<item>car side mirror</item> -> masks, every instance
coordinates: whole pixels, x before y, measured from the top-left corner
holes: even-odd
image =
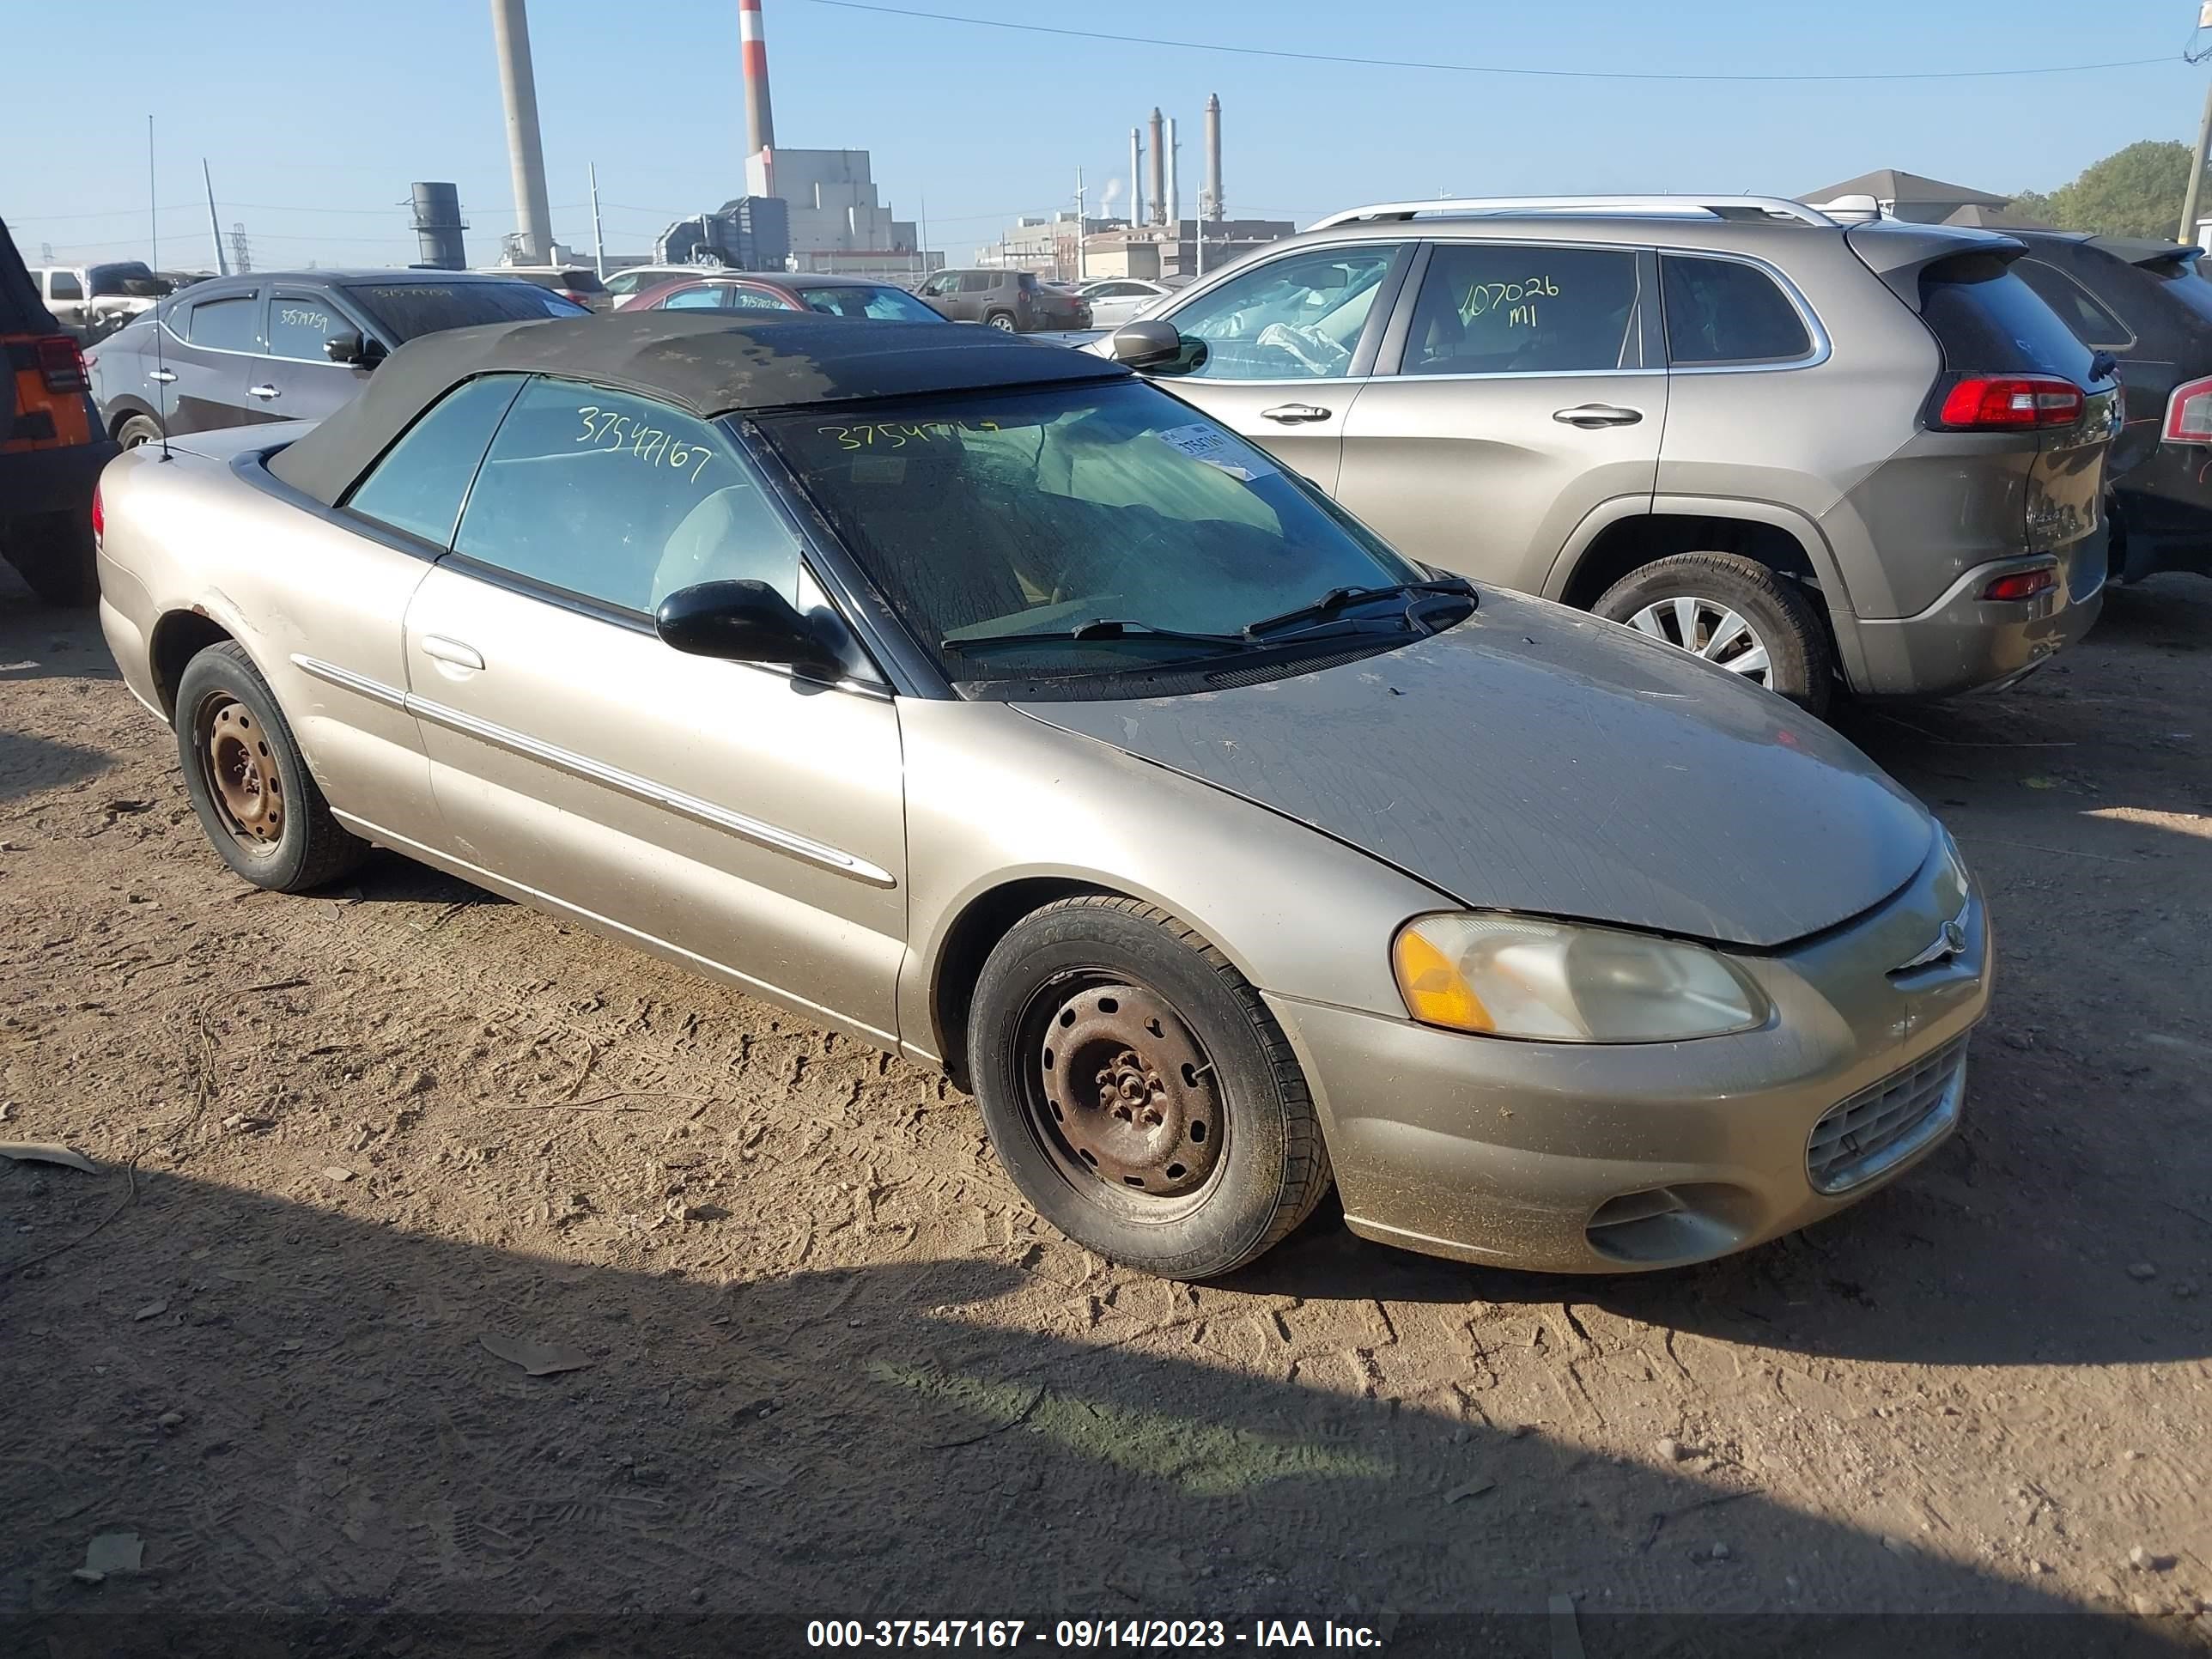
[[[344,330],[331,336],[324,343],[325,354],[330,362],[344,366],[371,368],[386,355],[380,343],[367,339],[357,331]]]
[[[1124,324],[1109,337],[1109,352],[1113,360],[1132,368],[1152,367],[1174,361],[1182,354],[1185,343],[1175,326],[1164,321],[1139,320]]]
[[[785,665],[836,676],[843,673],[836,645],[775,589],[757,580],[708,581],[678,590],[665,598],[654,613],[655,632],[671,648],[689,654],[733,661]]]

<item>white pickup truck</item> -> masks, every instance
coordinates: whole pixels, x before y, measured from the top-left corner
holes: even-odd
[[[58,323],[82,343],[90,343],[116,331],[150,307],[172,290],[172,285],[140,261],[123,261],[76,267],[63,266],[34,267],[29,271],[45,304]]]

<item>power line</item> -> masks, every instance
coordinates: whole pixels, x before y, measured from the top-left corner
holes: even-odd
[[[933,12],[856,0],[808,0],[809,3],[905,18],[1112,43],[1347,66],[1424,70],[1492,76],[1626,82],[1796,83],[1946,81],[2060,75],[2163,64],[2176,61],[2169,57],[2010,69],[1903,72],[1756,74],[1630,71],[1525,67],[1359,57],[1159,38]]]

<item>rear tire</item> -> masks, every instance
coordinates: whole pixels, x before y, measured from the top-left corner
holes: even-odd
[[[94,542],[88,516],[72,511],[28,515],[0,526],[0,549],[33,593],[46,604],[60,608],[81,608],[95,604],[100,597]]]
[[[211,845],[236,873],[258,887],[290,894],[307,891],[333,881],[358,865],[369,848],[336,821],[267,685],[241,647],[227,642],[207,647],[192,658],[179,678],[173,723],[188,795]]]
[[[1014,317],[1010,313],[1003,312],[994,312],[986,318],[986,325],[998,331],[1011,333],[1018,331],[1018,325]]]
[[[117,429],[116,437],[122,447],[127,449],[161,441],[164,434],[161,423],[150,416],[135,415],[126,419]]]
[[[1596,615],[1632,627],[1767,687],[1818,715],[1826,710],[1834,687],[1834,655],[1827,634],[1815,606],[1790,582],[1764,565],[1737,555],[1694,552],[1666,557],[1639,568],[1607,590],[1592,608]]]
[[[1220,952],[1177,918],[1135,899],[1093,893],[1064,899],[1023,918],[991,951],[976,985],[969,1022],[969,1054],[984,1122],[1000,1160],[1030,1205],[1064,1235],[1103,1255],[1169,1279],[1203,1279],[1230,1273],[1274,1247],[1310,1214],[1330,1185],[1330,1167],[1309,1088],[1289,1042],[1258,994]]]

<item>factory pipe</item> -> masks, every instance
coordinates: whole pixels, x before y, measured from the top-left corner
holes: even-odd
[[[1146,223],[1146,193],[1142,171],[1144,148],[1139,127],[1133,126],[1130,131],[1130,191],[1129,222],[1133,228]]]
[[[499,62],[517,219],[517,240],[525,260],[538,264],[551,258],[549,206],[525,0],[491,0],[495,51]]]
[[[1168,118],[1165,129],[1166,141],[1167,212],[1164,222],[1174,236],[1180,236],[1180,198],[1177,167],[1179,152],[1175,118]]]
[[[1164,224],[1166,204],[1164,117],[1160,109],[1156,106],[1150,116],[1152,224]]]
[[[1200,204],[1202,217],[1218,222],[1224,218],[1222,179],[1220,103],[1218,94],[1209,94],[1205,108],[1206,178],[1203,198]]]
[[[774,133],[761,0],[738,0],[743,76],[747,110],[748,158],[760,158],[763,195],[774,196],[773,166]]]

